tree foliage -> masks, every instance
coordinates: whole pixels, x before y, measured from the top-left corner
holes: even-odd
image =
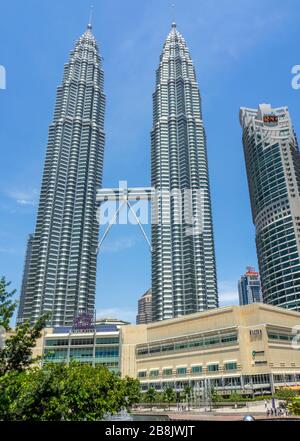
[[[157,398],[157,393],[155,389],[153,388],[149,388],[145,394],[144,398],[146,403],[152,404],[151,405],[151,409]]]
[[[296,416],[300,416],[300,397],[295,397],[288,405],[288,409],[292,414]]]
[[[140,382],[136,379],[126,376],[123,382],[125,390],[125,394],[127,397],[128,402],[132,404],[137,404],[139,403],[141,399],[141,395]]]
[[[163,395],[163,401],[168,403],[170,409],[170,404],[176,400],[176,394],[174,390],[172,388],[168,387],[168,388],[164,390]]]
[[[136,399],[136,393],[140,383],[136,380],[127,378],[123,380],[116,374],[101,366],[93,367],[87,364],[71,363],[69,366],[61,363],[48,363],[43,368],[35,367],[19,373],[14,371],[0,377],[0,420],[19,421],[23,420],[38,421],[93,421],[101,420],[107,414],[116,414],[126,407],[128,411]]]
[[[277,389],[275,396],[278,399],[289,401],[294,399],[297,395],[297,392],[293,390],[286,388],[282,388],[278,390]]]
[[[0,279],[0,327],[2,326],[7,332],[10,328],[10,321],[17,306],[16,302],[11,299],[16,294],[16,290],[9,291],[6,289],[10,286],[11,282],[6,282],[5,276]]]
[[[185,386],[183,392],[182,391],[183,397],[185,400],[189,400],[191,399],[193,390],[191,386]]]
[[[38,319],[36,323],[32,326],[27,322],[24,324],[17,326],[14,334],[5,341],[5,345],[3,349],[0,349],[0,375],[3,375],[8,372],[13,371],[21,371],[35,361],[32,357],[32,349],[35,347],[37,339],[41,337],[41,332],[46,325],[48,315],[44,315]]]

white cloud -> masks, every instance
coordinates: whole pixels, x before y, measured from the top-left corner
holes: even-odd
[[[131,323],[135,323],[137,311],[133,309],[119,308],[105,308],[101,309],[97,309],[96,314],[98,319],[101,318],[112,318],[127,321]]]
[[[36,206],[38,191],[35,189],[32,190],[26,191],[12,190],[8,192],[7,191],[7,196],[15,201],[17,204],[25,206]]]
[[[219,295],[219,302],[221,307],[224,306],[228,306],[235,305],[239,304],[239,299],[237,291],[233,291],[231,292],[220,292]]]
[[[235,305],[239,304],[239,299],[237,287],[237,283],[235,282],[225,281],[221,281],[219,284],[219,298],[220,306],[224,306]]]

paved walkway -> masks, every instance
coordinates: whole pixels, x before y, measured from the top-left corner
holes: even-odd
[[[193,413],[171,413],[167,415],[171,420],[176,421],[186,420],[191,421],[241,421],[247,413],[239,414],[223,414]],[[287,420],[291,419],[295,420],[296,419],[300,421],[300,418],[292,417],[266,417],[265,413],[263,414],[257,414],[249,413],[257,420]]]
[[[150,414],[167,415],[172,420],[216,421],[241,421],[247,415],[252,415],[257,420],[270,420],[274,419],[279,420],[296,419],[300,419],[300,417],[270,416],[266,416],[266,410],[264,401],[258,402],[249,403],[241,408],[225,407],[213,409],[210,413],[207,408],[194,409],[190,411],[179,411],[174,408],[167,411],[160,409],[153,408]],[[147,412],[146,408],[139,411],[134,412],[140,415]],[[280,402],[276,402],[277,407]],[[270,403],[268,403],[268,407],[270,408]]]

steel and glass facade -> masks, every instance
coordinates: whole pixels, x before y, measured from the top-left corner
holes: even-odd
[[[296,137],[289,112],[287,107],[273,108],[269,105],[263,104],[257,109],[241,108],[240,119],[243,130],[243,142],[251,201],[253,220],[256,230],[256,241],[263,295],[263,302],[270,304],[300,311],[300,156]]]
[[[77,42],[68,62],[65,66],[62,84],[58,88],[53,122],[50,128],[35,231],[31,241],[31,252],[25,288],[22,292],[18,316],[18,323],[28,320],[33,324],[42,313],[51,312],[50,326],[71,325],[75,316],[80,310],[93,314],[94,310],[96,279],[96,253],[98,241],[98,224],[96,218],[96,191],[102,184],[103,159],[105,138],[104,131],[105,96],[103,90],[103,79],[102,60],[99,54],[98,46],[92,31],[92,26],[88,25],[87,29]]]
[[[60,329],[56,328],[46,331],[44,339],[43,352],[43,363],[51,363],[61,362],[69,364],[72,360],[80,363],[89,364],[93,366],[102,365],[114,372],[119,373],[119,358],[120,352],[119,347],[120,343],[119,334],[119,330],[116,326],[96,325],[95,330],[85,331],[75,330],[71,328]]]
[[[217,307],[218,302],[212,219],[205,134],[201,109],[201,101],[194,66],[186,43],[173,22],[172,29],[165,42],[156,74],[156,88],[153,98],[153,127],[151,135],[151,155],[152,187],[163,195],[153,206],[152,245],[152,288],[153,322]],[[186,217],[187,212],[198,222],[199,230],[191,232],[191,221]],[[175,203],[172,195],[177,192],[182,196]],[[184,198],[185,190],[189,198]]]

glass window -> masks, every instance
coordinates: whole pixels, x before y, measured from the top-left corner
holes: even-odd
[[[96,338],[96,344],[119,344],[119,337],[105,337],[103,338]]]
[[[68,344],[68,339],[46,339],[45,344],[45,346],[67,346]]]
[[[209,364],[207,367],[208,371],[211,372],[219,371],[219,365],[217,364]]]
[[[202,373],[202,366],[192,366],[192,370],[191,368],[192,374],[194,374]]]
[[[237,368],[237,363],[235,362],[228,362],[224,364],[224,369],[227,370],[236,370]]]
[[[184,367],[180,368],[177,368],[176,371],[177,375],[186,375],[187,371],[188,370]]]
[[[76,338],[71,340],[71,345],[93,345],[94,343],[94,339],[92,338]]]
[[[96,357],[100,358],[103,357],[118,357],[119,355],[119,349],[114,347],[112,348],[107,347],[103,348],[96,348],[96,352],[95,353]]]

